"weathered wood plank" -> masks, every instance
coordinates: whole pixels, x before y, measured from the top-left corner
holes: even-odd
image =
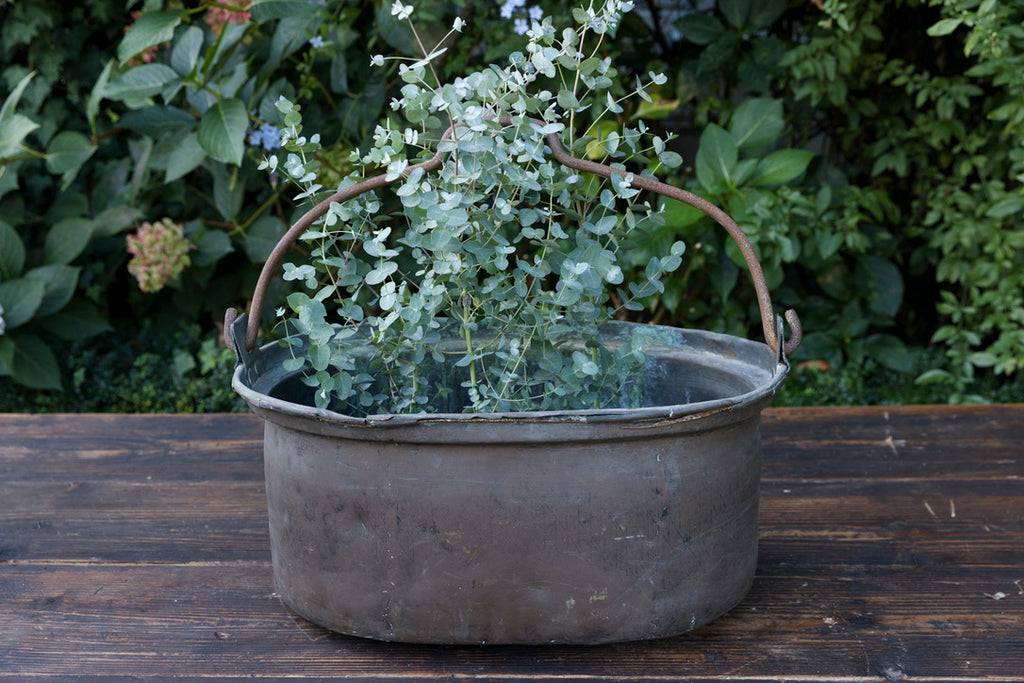
[[[951,480],[1024,478],[1024,405],[1000,405],[996,406],[930,406],[769,409],[762,414],[762,430],[765,479],[807,480],[838,479],[947,479]]]
[[[292,677],[365,679],[478,677],[495,679],[680,680],[1024,680],[1024,406],[782,409],[765,411],[760,561],[753,590],[732,613],[695,633],[671,640],[590,648],[443,648],[374,643],[331,634],[294,616],[273,596],[262,482],[262,422],[251,415],[195,416],[0,416],[0,679],[186,677],[282,679]]]
[[[130,482],[96,479],[82,482],[0,482],[0,561],[29,560],[132,562],[162,562],[263,560],[270,557],[265,495],[262,482]]]
[[[930,677],[995,676],[1024,669],[1024,595],[995,600],[984,595],[1003,580],[1001,572],[953,566],[941,581],[925,570],[893,573],[877,568],[846,577],[831,575],[835,568],[820,568],[813,573],[766,576],[760,574],[748,598],[727,616],[692,634],[662,641],[587,648],[433,647],[378,643],[335,635],[290,614],[270,591],[270,567],[265,564],[89,565],[47,567],[11,564],[0,575],[0,654],[0,672],[9,675],[116,676],[130,670],[134,675],[247,676],[355,676],[435,678],[472,675],[550,677],[573,675],[612,679],[774,676],[827,680],[905,675],[914,679]]]
[[[252,414],[207,415],[156,414],[152,415],[87,414],[30,415],[0,414],[0,481],[43,478],[73,482],[92,479],[98,476],[133,481],[153,479],[189,481],[199,480],[262,481],[262,421]]]

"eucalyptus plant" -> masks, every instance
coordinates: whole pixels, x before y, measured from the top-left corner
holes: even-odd
[[[649,174],[681,164],[681,158],[639,121],[597,138],[586,133],[623,112],[623,102],[664,79],[654,72],[623,96],[618,73],[600,50],[632,3],[611,0],[574,11],[575,28],[555,29],[550,18],[532,22],[525,52],[512,52],[503,62],[441,84],[433,65],[444,53],[444,39],[434,49],[423,46],[409,6],[395,1],[391,14],[408,21],[421,53],[417,58],[373,56],[372,69],[396,64],[403,87],[391,105],[394,115],[377,126],[370,149],[354,152],[349,160],[358,170],[341,181],[339,189],[384,172],[394,192],[366,192],[342,204],[334,203],[302,238],[310,254],[307,262],[283,265],[283,278],[303,284],[278,313],[293,355],[284,364],[314,390],[315,405],[359,413],[458,411],[489,412],[629,406],[638,400],[637,376],[643,364],[642,339],[604,344],[601,327],[623,310],[642,308],[641,300],[663,290],[662,277],[680,267],[684,244],[676,241],[667,253],[650,258],[641,281],[626,282],[620,262],[634,231],[652,230],[662,223],[657,206],[632,185],[635,173]],[[282,98],[278,103],[285,125],[281,139],[287,155],[266,157],[263,168],[286,176],[304,188],[299,198],[318,198],[318,135],[303,132],[300,106]],[[553,134],[573,153],[607,161],[617,170],[609,179],[580,173],[548,157],[546,136]],[[442,162],[431,174],[418,164],[437,154]]]

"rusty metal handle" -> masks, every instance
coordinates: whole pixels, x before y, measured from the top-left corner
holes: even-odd
[[[687,204],[705,213],[727,231],[739,248],[747,265],[756,291],[764,336],[767,344],[776,354],[780,353],[780,343],[785,354],[790,354],[797,349],[802,339],[802,328],[799,318],[793,308],[785,311],[785,318],[791,329],[790,339],[784,343],[776,327],[772,303],[761,265],[748,238],[735,221],[719,207],[690,192],[638,174],[632,174],[631,185],[654,192]],[[308,211],[283,235],[266,260],[255,288],[245,335],[244,349],[250,351],[255,347],[259,329],[259,313],[262,309],[269,284],[276,273],[287,250],[315,221],[326,213],[332,203],[341,203],[366,192],[384,187],[420,168],[425,172],[432,172],[442,165],[443,153],[439,150],[432,158],[408,167],[401,176],[388,180],[385,174],[372,177],[338,191],[320,202]],[[609,178],[615,173],[625,177],[628,173],[600,163],[571,156],[564,148],[557,134],[551,132],[545,139],[553,157],[567,167]],[[239,313],[231,307],[225,314],[225,329],[230,330]],[[451,126],[442,137],[442,141],[452,138],[456,126]],[[509,116],[495,119],[503,126],[512,124]]]

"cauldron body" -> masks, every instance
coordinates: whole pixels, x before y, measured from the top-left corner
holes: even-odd
[[[274,574],[279,594],[294,611],[315,623],[346,634],[393,641],[432,643],[598,643],[667,637],[705,625],[737,604],[750,588],[756,567],[758,498],[760,475],[760,415],[787,373],[786,359],[763,343],[703,331],[610,322],[605,331],[610,338],[647,334],[641,407],[529,413],[380,415],[359,418],[308,406],[294,375],[281,367],[290,352],[275,343],[260,347],[235,372],[233,386],[265,421],[265,472]]]

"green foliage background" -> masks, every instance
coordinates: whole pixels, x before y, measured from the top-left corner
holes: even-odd
[[[749,234],[763,261],[776,304],[799,310],[808,336],[793,361],[830,369],[802,373],[815,392],[806,402],[880,400],[827,389],[855,377],[897,377],[909,400],[1024,400],[1020,390],[1024,348],[1024,130],[1024,1],[926,0],[719,0],[715,3],[639,2],[608,51],[624,72],[662,71],[670,77],[648,102],[620,116],[675,132],[683,164],[668,180],[723,206]],[[228,23],[219,35],[205,22],[210,6],[155,0],[134,3],[88,0],[69,8],[53,0],[0,3],[0,300],[5,324],[0,339],[0,405],[43,406],[47,400],[13,398],[34,390],[77,392],[100,362],[74,370],[65,355],[126,346],[142,357],[155,339],[216,338],[219,319],[227,305],[245,308],[261,262],[297,212],[293,191],[256,170],[263,153],[248,137],[263,124],[281,125],[274,103],[281,94],[301,104],[308,129],[322,132],[321,170],[343,175],[350,150],[365,143],[401,83],[367,67],[372,53],[410,50],[409,35],[390,15],[388,2],[365,0],[264,0],[254,3],[248,23]],[[636,246],[637,269],[679,238],[689,245],[682,271],[635,319],[714,329],[755,338],[759,335],[755,300],[738,255],[718,228],[684,206],[666,205],[666,228]],[[494,1],[417,2],[427,32],[443,36],[457,15],[468,23],[443,62],[443,79],[455,76],[523,43]],[[183,224],[195,248],[189,269],[157,295],[142,294],[126,270],[125,235],[139,223],[168,217]],[[568,23],[569,4],[537,2],[558,23]],[[175,365],[173,350],[152,356],[153,367]],[[267,312],[288,293],[281,283]],[[155,58],[144,63],[138,55],[155,47]]]

